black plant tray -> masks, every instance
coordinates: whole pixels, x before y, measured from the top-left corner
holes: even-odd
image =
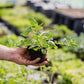
[[[69,29],[74,30],[77,34],[81,34],[79,33],[84,32],[84,28],[83,27],[84,23],[83,18],[75,18],[71,16],[66,15],[56,11],[55,10],[53,14],[52,17],[53,15],[53,20],[52,24],[57,24],[62,25],[62,24],[67,26]]]
[[[44,14],[49,18],[52,18],[53,14],[54,11],[51,9],[48,10],[47,8],[47,10],[43,9],[42,12]]]
[[[0,9],[7,8],[14,8],[14,5],[12,6],[0,7]]]
[[[41,12],[42,11],[42,7],[39,5],[35,5],[34,10],[37,12]]]
[[[28,6],[30,6],[31,2],[32,1],[28,0],[27,3]]]

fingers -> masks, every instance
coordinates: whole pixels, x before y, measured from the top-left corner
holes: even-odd
[[[25,65],[29,65],[38,66],[46,65],[49,61],[48,59],[45,61],[41,63],[39,63],[37,64],[38,61],[40,61],[40,58],[38,58],[32,61],[27,60],[25,61]]]
[[[34,64],[34,66],[40,66],[44,65],[48,63],[49,62],[45,61],[43,62],[38,64]]]
[[[39,60],[40,62],[40,58],[38,58],[32,61],[28,61],[27,60],[26,65],[33,65],[37,63]]]
[[[40,66],[45,65],[49,62],[48,58],[47,60],[43,62],[38,64],[34,64],[34,66]]]
[[[45,61],[49,62],[49,59],[48,59]]]

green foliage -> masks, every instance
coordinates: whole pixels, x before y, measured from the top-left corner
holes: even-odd
[[[50,70],[49,71],[48,75],[50,73],[51,75],[56,72],[60,73],[61,74],[57,77],[58,79],[58,83],[61,84],[84,84],[84,80],[83,82],[84,76],[84,64],[81,60],[77,58],[75,54],[73,54],[70,52],[66,53],[61,49],[54,50],[52,49],[48,49],[48,53],[47,57],[48,57],[52,64],[52,66],[45,68],[47,67],[43,66],[44,68],[44,70],[42,71],[40,71],[42,76],[43,77],[49,80],[48,76],[45,74],[45,70],[47,72],[46,70]],[[26,83],[31,84],[41,84],[42,80],[35,80],[27,78],[29,77],[29,74],[33,74],[37,72],[39,71],[37,71],[28,69],[27,67],[18,65],[14,63],[5,61],[0,61],[0,83],[3,84],[11,84],[9,83],[18,84],[16,83],[21,84],[28,84]],[[15,47],[15,45],[12,45],[10,46],[9,43],[12,44],[19,43],[17,42],[19,38],[20,39],[19,42],[23,39],[25,38],[21,38],[14,35],[12,35],[8,36],[10,35],[3,37],[5,38],[0,38],[0,44],[6,45],[7,46],[11,47]],[[14,41],[14,43],[11,43],[10,40]]]
[[[74,34],[74,32],[69,29],[65,26],[64,25],[58,26],[60,25],[54,25],[53,27],[55,31],[55,33],[53,35],[54,38],[61,38]]]
[[[10,3],[2,4],[0,2],[0,8],[10,7],[14,5]]]
[[[84,64],[81,60],[77,58],[75,54],[69,53],[71,52],[65,53],[62,49],[58,50],[60,49],[56,50],[50,50],[52,49],[48,50],[48,57],[52,63],[52,65],[49,69],[51,73],[59,72],[60,74],[58,77],[58,84],[81,84],[79,83],[84,84],[83,77],[84,79],[84,73],[83,75],[84,71],[83,68],[84,70],[84,65],[83,67]]]
[[[27,46],[29,46],[29,48],[33,48],[35,50],[41,49],[41,50],[45,55],[45,53],[48,47],[49,48],[56,48],[56,46],[52,40],[52,37],[53,31],[42,32],[41,30],[44,28],[39,25],[38,24],[36,20],[35,19],[31,19],[31,26],[30,26],[20,35],[24,36],[28,36],[30,32],[31,33],[32,31],[33,35],[33,36],[27,39],[23,40],[22,40],[20,45]]]
[[[67,38],[63,38],[59,40],[58,43],[56,42],[58,41],[54,41],[58,44],[63,45],[63,46],[67,46],[69,48],[76,48],[78,46],[78,42],[76,42],[76,40],[69,36],[65,37]]]
[[[84,34],[79,35],[81,36],[73,35],[72,36],[73,32],[69,30],[64,26],[58,26],[53,29],[57,32],[49,31],[42,31],[43,29],[44,28],[37,24],[43,23],[44,25],[49,24],[49,23],[47,18],[46,20],[44,16],[40,15],[40,13],[38,14],[31,10],[28,10],[27,14],[23,9],[25,8],[21,7],[23,8],[22,10],[24,11],[20,11],[20,8],[12,10],[10,9],[4,10],[6,9],[1,9],[0,12],[2,11],[2,12],[1,16],[12,24],[16,26],[23,31],[24,31],[22,34],[24,36],[29,36],[30,38],[25,39],[21,37],[17,37],[16,35],[9,35],[5,36],[2,38],[0,38],[0,44],[10,47],[15,47],[18,45],[20,46],[18,47],[24,46],[28,46],[33,45],[29,48],[33,48],[36,50],[40,48],[35,48],[33,47],[38,46],[41,48],[46,46],[46,50],[47,48],[51,48],[55,46],[55,48],[57,48],[55,45],[56,44],[58,44],[69,46],[70,47],[66,47],[64,46],[63,49],[65,48],[66,50],[58,49],[56,50],[52,49],[48,49],[48,53],[47,57],[48,57],[52,64],[52,66],[46,68],[44,65],[44,70],[40,71],[42,76],[43,77],[47,79],[51,84],[51,81],[49,81],[49,77],[47,76],[45,72],[49,71],[48,74],[53,75],[53,73],[57,72],[61,74],[57,77],[58,83],[59,84],[84,84],[84,62],[83,62],[79,59],[76,56],[76,54],[72,54],[70,51],[76,52],[80,52],[82,54],[84,51]],[[24,66],[21,66],[11,62],[4,61],[0,61],[0,84],[41,84],[42,80],[37,80],[29,79],[29,74],[33,74],[39,71],[34,70],[31,70]],[[56,37],[61,37],[61,38],[65,37],[67,38],[62,39],[58,42],[55,41],[55,44],[54,44],[51,38],[55,36]],[[36,19],[36,21],[34,20],[30,20],[31,17]],[[43,52],[45,53],[45,51],[43,48],[42,51]],[[29,27],[25,30],[23,29],[27,27]],[[39,14],[39,19],[37,18],[38,16]],[[67,53],[64,51],[68,51]],[[0,32],[2,33],[1,30]],[[80,54],[79,56],[81,56]],[[53,35],[54,34],[56,35]],[[68,35],[70,36],[67,36]]]
[[[66,38],[71,39],[75,40],[74,41],[74,42],[72,40],[73,45],[74,43],[75,41],[76,45],[75,48],[72,44],[73,47],[69,47],[65,48],[66,47],[62,48],[66,51],[67,49],[67,51],[71,51],[77,54],[78,56],[78,57],[82,58],[84,55],[84,41],[83,37],[84,39],[84,34],[82,33],[81,32],[80,36],[74,35],[72,35]]]
[[[23,46],[21,45],[26,46],[31,46],[28,48],[33,48],[35,50],[41,49],[41,50],[44,54],[48,48],[58,49],[57,48],[57,46],[55,44],[65,45],[71,47],[75,47],[76,45],[74,40],[66,38],[63,40],[59,42],[55,41],[56,42],[51,41],[53,40],[53,36],[54,30],[50,31],[43,31],[43,26],[42,28],[39,24],[38,26],[38,22],[34,19],[31,19],[30,23],[32,24],[20,35],[24,36],[28,36],[31,32],[32,33],[32,37],[28,38],[29,39],[22,40],[20,45]]]
[[[44,15],[40,13],[37,13],[33,10],[29,10],[28,15],[29,20],[30,18],[34,18],[38,23],[39,24],[43,24],[44,26],[48,26],[52,21],[52,19],[49,19]]]
[[[44,26],[48,26],[52,21],[53,20],[49,19],[44,15],[40,13],[36,13],[35,11],[31,10],[29,9],[31,8],[23,7],[16,6],[16,7],[13,8],[15,9],[8,8],[10,9],[5,10],[7,9],[1,9],[0,12],[0,16],[4,19],[6,20],[11,24],[17,27],[17,29],[18,27],[20,31],[24,31],[26,29],[24,28],[28,28],[26,27],[30,25],[30,19],[32,18],[36,19],[36,20],[39,24],[43,24]]]
[[[48,58],[51,59],[52,63],[53,61],[56,62],[54,61],[59,62],[72,60],[76,60],[78,58],[74,55],[76,54],[69,53],[71,52],[65,53],[62,49],[52,50],[54,49],[49,49],[48,52]]]
[[[14,63],[5,61],[0,61],[0,72],[1,70],[0,75],[0,84],[12,84],[10,83],[15,84],[37,84],[35,83],[40,84],[41,84],[41,81],[37,80],[38,81],[29,79],[29,74],[32,74],[36,72],[37,71],[33,71],[24,66],[18,65]]]
[[[10,35],[4,36],[4,37],[0,39],[0,44],[5,45],[9,47],[16,47],[17,42],[19,45],[18,41],[20,41],[24,38],[20,37],[15,36],[17,35],[11,34]]]

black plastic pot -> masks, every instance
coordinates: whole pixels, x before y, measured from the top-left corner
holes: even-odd
[[[43,0],[43,2],[48,3],[51,1],[49,0]]]
[[[32,1],[28,0],[27,3],[28,6],[30,6],[31,2]]]
[[[51,10],[47,10],[43,9],[42,12],[44,14],[49,18],[52,18],[53,12],[53,10],[49,9]]]
[[[42,8],[41,6],[35,6],[34,9],[36,12],[41,12]]]
[[[82,31],[84,34],[84,20],[79,21],[81,20],[75,20],[74,24],[74,28],[73,26],[75,32],[76,32],[79,36]]]

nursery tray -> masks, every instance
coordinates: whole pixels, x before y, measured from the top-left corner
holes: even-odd
[[[69,17],[80,19],[84,19],[84,9],[55,9],[55,11],[60,13],[64,15],[71,16]]]
[[[62,25],[60,24],[66,25],[69,29],[74,30],[77,34],[81,34],[79,33],[84,32],[84,28],[83,27],[84,23],[83,19],[84,21],[84,9],[55,9],[53,15],[53,24],[57,24]]]

